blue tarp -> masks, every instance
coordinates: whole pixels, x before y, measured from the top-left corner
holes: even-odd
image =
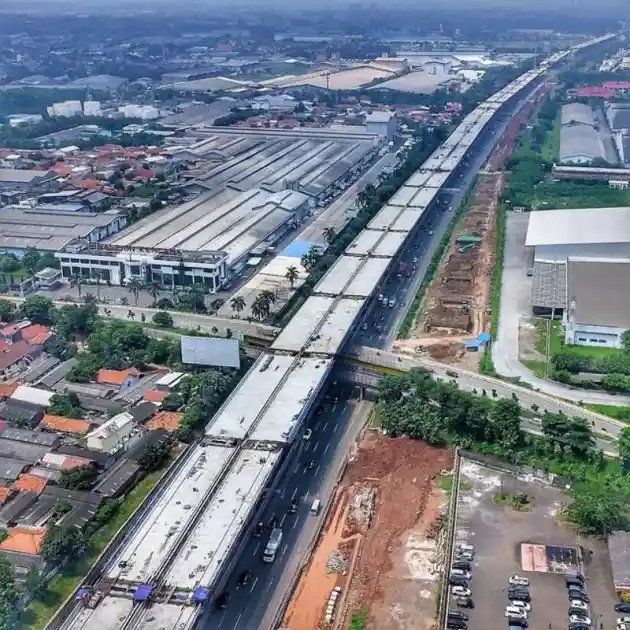
[[[282,254],[282,255],[290,257],[300,258],[309,251],[309,249],[313,246],[319,247],[316,243],[310,242],[295,240],[286,247]]]
[[[465,348],[477,350],[482,345],[483,345],[481,341],[477,339],[472,340],[464,341]]]
[[[91,592],[91,588],[89,587],[83,587],[78,590],[76,595],[76,599],[82,599]]]
[[[134,601],[146,601],[150,596],[152,592],[152,587],[147,585],[140,585],[136,590],[133,597]]]
[[[480,333],[477,338],[479,340],[484,343],[488,343],[490,341],[491,337],[489,333]]]
[[[193,597],[193,601],[198,602],[202,602],[207,600],[209,596],[209,591],[202,587],[198,587],[194,590]]]

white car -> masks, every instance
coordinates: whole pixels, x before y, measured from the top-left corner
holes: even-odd
[[[626,616],[622,617],[617,618],[617,624],[629,624],[630,622],[630,617]]]
[[[531,612],[531,604],[527,602],[516,600],[511,600],[509,606],[511,607],[515,607],[520,608],[528,613]]]
[[[528,615],[527,616],[527,612],[519,607],[513,606],[506,606],[504,614],[505,617],[517,617],[526,619]]]
[[[513,575],[508,578],[508,581],[510,585],[514,585],[529,586],[529,579],[526,577],[520,576],[516,574]]]
[[[572,623],[580,623],[591,626],[591,620],[589,617],[585,616],[571,615],[569,618],[569,622]]]
[[[470,572],[462,569],[452,569],[451,572],[451,576],[455,577],[459,577],[463,578],[467,580],[470,580],[472,576]]]
[[[466,598],[471,596],[472,595],[472,591],[468,588],[459,586],[453,586],[452,588],[452,592],[453,596]]]
[[[570,608],[574,608],[584,610],[582,611],[588,612],[589,608],[587,604],[585,602],[578,600],[570,600],[570,605],[569,603]],[[626,619],[629,623],[630,622],[630,618],[626,617],[622,619]],[[624,623],[618,620],[618,623]]]
[[[463,542],[456,545],[456,549],[459,551],[465,552],[474,553],[475,550],[473,545],[466,543]]]

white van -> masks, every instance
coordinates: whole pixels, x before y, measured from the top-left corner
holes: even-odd
[[[309,514],[312,516],[316,516],[319,514],[321,507],[321,503],[320,499],[315,499],[310,509]]]

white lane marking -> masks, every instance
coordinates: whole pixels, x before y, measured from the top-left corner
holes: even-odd
[[[324,453],[325,454],[326,454],[329,448],[330,444],[328,442],[325,448]]]
[[[293,471],[295,473],[297,473],[300,467],[300,462],[298,461]]]
[[[285,557],[284,556],[288,548],[288,543],[285,543],[284,547],[283,548],[281,553],[281,557]]]
[[[284,522],[286,518],[286,514],[285,513],[280,521],[280,522],[279,526],[282,527]]]
[[[300,519],[298,518],[297,517],[294,521],[292,528],[292,529],[296,529],[295,528],[297,525]]]
[[[322,428],[322,431],[325,431],[327,427],[328,423],[328,421],[326,421]]]
[[[319,442],[316,442],[314,445],[313,450],[314,453],[317,449],[319,444]]]
[[[336,423],[333,430],[335,433],[338,427],[338,423]]]
[[[261,543],[259,542],[258,542],[254,550],[253,555],[254,556],[256,556],[258,553]]]
[[[239,625],[242,614],[242,612],[240,612],[233,626],[233,630],[235,630],[238,626]]]
[[[258,579],[258,575],[254,580],[250,589],[250,593],[252,593],[257,583],[259,578]]]
[[[291,500],[294,500],[296,495],[298,491],[298,488],[296,487],[293,492],[292,497],[291,495]]]
[[[315,476],[317,475],[320,469],[320,465],[318,465],[315,471]]]

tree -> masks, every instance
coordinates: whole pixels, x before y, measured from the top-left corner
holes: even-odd
[[[623,334],[622,339],[623,347],[626,352],[630,352],[630,330],[626,330]]]
[[[47,561],[58,563],[63,560],[70,560],[78,557],[85,551],[86,543],[80,530],[73,525],[69,524],[60,525],[52,524],[47,530],[44,536],[40,550],[40,555]]]
[[[0,257],[0,268],[2,272],[11,274],[19,270],[21,265],[17,257],[13,254],[6,254]]]
[[[30,566],[24,577],[24,584],[28,592],[33,598],[38,600],[42,599],[46,591],[46,582],[43,573],[39,571],[36,566]]]
[[[519,402],[512,399],[499,399],[495,404],[490,414],[493,437],[505,450],[512,450],[516,448],[522,437],[520,426],[521,418],[521,408]]]
[[[292,265],[287,268],[285,275],[285,278],[289,281],[290,286],[292,290],[296,281],[299,277],[299,273],[296,267]]]
[[[624,427],[620,433],[618,438],[617,445],[619,456],[624,463],[630,461],[630,427]]]
[[[245,300],[242,296],[238,295],[231,299],[230,304],[232,311],[239,315],[246,308],[246,304]]]
[[[169,439],[162,443],[145,450],[139,458],[138,463],[142,471],[151,472],[160,468],[161,468],[171,455],[173,445],[173,441]]]
[[[32,275],[34,275],[38,269],[39,264],[41,256],[38,250],[31,247],[27,247],[22,258],[22,264],[25,269]]]
[[[75,392],[69,392],[65,393],[56,393],[51,397],[50,404],[47,411],[52,414],[72,418],[79,419],[84,417],[84,411],[82,408],[80,400],[78,396]]]
[[[70,278],[69,282],[70,286],[77,289],[78,296],[81,298],[82,293],[83,277],[78,274],[73,274]]]
[[[138,306],[139,294],[144,289],[144,284],[141,279],[136,277],[132,277],[129,281],[128,285],[128,291],[133,294],[134,298],[134,303],[136,307]]]
[[[303,254],[300,259],[300,263],[306,272],[309,272],[311,268],[311,260],[307,254]]]
[[[152,308],[156,308],[157,303],[157,299],[161,292],[162,288],[160,284],[156,282],[151,282],[147,288],[148,292],[153,299]]]
[[[152,318],[153,323],[161,327],[166,328],[173,328],[173,317],[167,311],[161,311],[154,314]]]
[[[626,497],[622,491],[596,483],[580,484],[571,490],[572,500],[568,508],[568,517],[586,533],[597,535],[606,535],[612,531],[620,529],[626,529],[629,524],[626,515]]]
[[[14,630],[20,626],[18,622],[22,602],[20,590],[16,582],[15,575],[15,570],[13,566],[3,554],[0,558],[0,630]]]
[[[88,490],[92,487],[98,476],[98,471],[96,467],[90,464],[85,466],[75,468],[68,470],[62,470],[58,483],[62,488],[73,490]]]
[[[255,299],[251,306],[251,310],[253,317],[257,319],[262,320],[269,314],[269,309],[270,307],[268,302],[263,296],[259,294]]]
[[[0,319],[2,322],[9,323],[15,320],[16,314],[16,308],[14,303],[8,300],[4,299],[0,299]]]
[[[269,306],[275,304],[276,300],[277,300],[276,295],[273,291],[267,290],[263,290],[260,294],[261,298],[266,301]]]
[[[328,245],[332,244],[331,243],[334,239],[336,235],[336,232],[334,228],[330,227],[325,227],[323,231],[323,235],[325,240]]]
[[[22,304],[21,309],[25,317],[31,321],[31,322],[49,326],[53,324],[54,312],[53,301],[49,298],[35,295],[37,296],[28,297]]]

